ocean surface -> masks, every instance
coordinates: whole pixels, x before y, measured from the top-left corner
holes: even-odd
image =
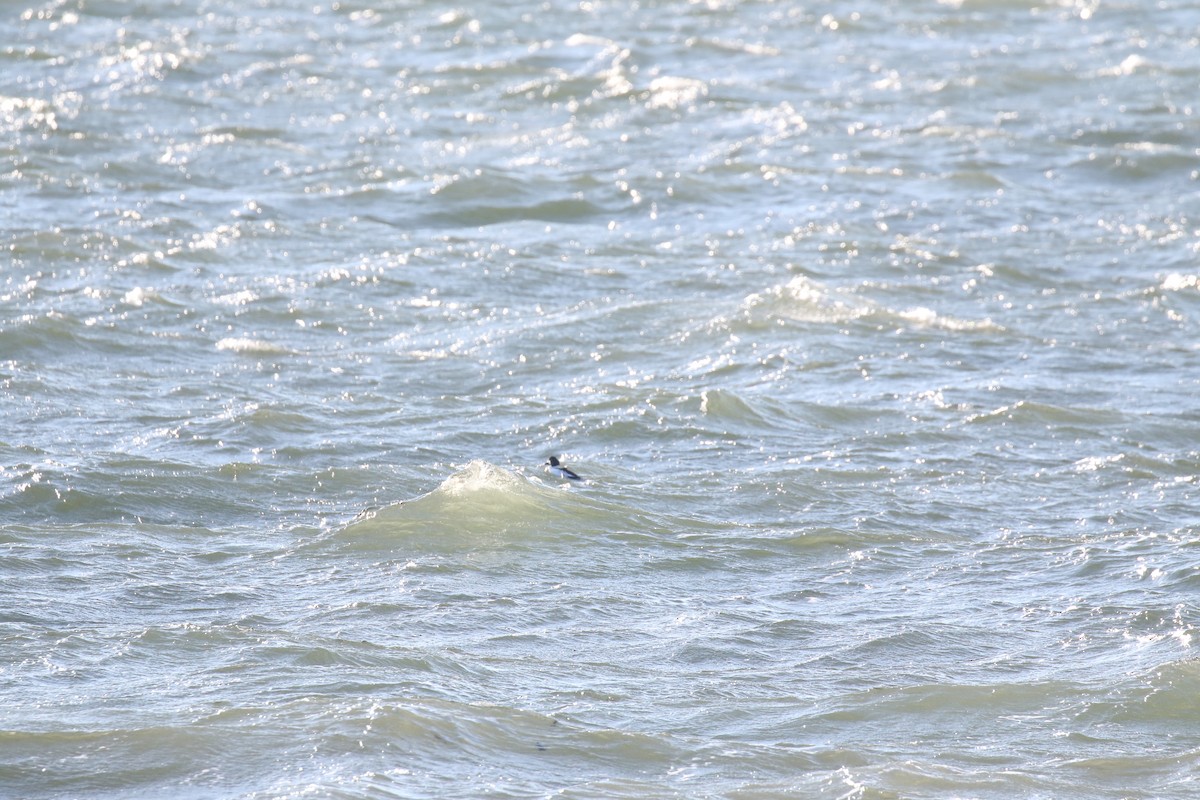
[[[7,800],[282,800],[286,798],[1068,798],[1196,798],[1200,791],[1200,7],[1196,0],[976,0],[795,3],[746,0],[462,3],[301,0],[27,0],[0,8],[0,798]],[[550,454],[584,476],[577,484],[545,471]]]

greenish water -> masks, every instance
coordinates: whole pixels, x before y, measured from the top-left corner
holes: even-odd
[[[513,7],[211,2],[49,2],[0,12],[0,725],[0,796],[18,798],[290,798],[475,797],[1186,798],[1195,794],[1197,665],[1200,330],[1200,145],[1194,105],[1200,14],[1194,4],[987,2],[809,6],[763,2],[556,3]],[[552,454],[586,478],[569,484],[543,470]]]

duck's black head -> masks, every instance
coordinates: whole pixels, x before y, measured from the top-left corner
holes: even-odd
[[[555,456],[550,456],[547,463],[549,466],[556,467],[560,465],[559,459]]]

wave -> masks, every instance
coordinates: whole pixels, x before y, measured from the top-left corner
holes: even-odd
[[[799,424],[795,411],[768,396],[757,395],[753,396],[722,388],[714,388],[701,391],[699,412],[709,424],[724,432],[740,432],[774,434]]]
[[[282,355],[293,354],[293,350],[265,340],[240,337],[226,337],[216,342],[216,349],[251,356]]]
[[[967,424],[998,422],[1033,425],[1078,426],[1084,430],[1092,430],[1099,426],[1121,424],[1127,416],[1117,411],[1096,407],[1076,407],[1020,400],[1012,404],[999,407],[992,410],[971,415],[966,418]]]
[[[575,487],[554,488],[541,481],[481,460],[475,460],[446,479],[434,490],[416,498],[365,512],[335,533],[336,542],[351,549],[391,549],[403,546],[421,551],[446,552],[481,546],[501,547],[510,542],[560,538],[565,530],[579,530],[587,517],[606,513],[594,504],[590,508],[577,499]]]
[[[744,299],[735,318],[753,328],[776,324],[781,320],[808,323],[842,324],[859,320],[868,320],[879,324],[914,329],[935,329],[953,332],[984,331],[1004,331],[1003,327],[989,319],[971,320],[945,315],[924,306],[896,309],[857,295],[852,291],[834,291],[804,276],[795,276],[788,282],[748,296]]]

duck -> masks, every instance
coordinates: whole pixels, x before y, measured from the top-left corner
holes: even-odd
[[[578,481],[583,479],[579,475],[570,469],[562,465],[556,456],[551,456],[546,463],[551,472],[565,479]]]

